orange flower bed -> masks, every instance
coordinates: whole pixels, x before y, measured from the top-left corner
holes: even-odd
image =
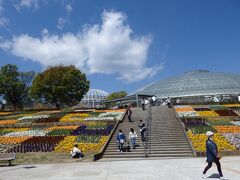
[[[31,136],[25,137],[6,137],[0,136],[0,144],[6,144],[4,145],[9,144],[18,144],[23,142],[28,139],[33,138]]]
[[[185,107],[181,108],[176,108],[176,112],[183,112],[196,111],[191,107]]]
[[[78,129],[76,128],[80,126],[52,126],[54,127],[50,127],[45,130],[50,131],[60,129],[74,129],[72,130]]]
[[[19,120],[1,120],[0,123],[0,125],[12,124],[16,124]]]
[[[127,110],[125,109],[118,109],[114,110],[94,110],[94,112],[125,112]]]
[[[223,133],[240,133],[240,127],[238,126],[214,126],[214,127],[218,132]]]

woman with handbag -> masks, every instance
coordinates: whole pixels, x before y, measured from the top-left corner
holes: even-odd
[[[206,162],[208,162],[208,164],[205,168],[202,175],[202,178],[205,179],[207,178],[206,173],[212,166],[213,161],[216,165],[220,176],[220,180],[227,180],[227,178],[223,177],[222,171],[221,169],[221,165],[219,159],[220,161],[221,157],[218,151],[217,145],[216,144],[213,140],[212,138],[214,134],[213,132],[209,131],[208,130],[206,134],[208,138],[206,142],[206,152],[207,158]]]

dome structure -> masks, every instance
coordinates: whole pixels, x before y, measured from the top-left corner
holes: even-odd
[[[90,89],[86,94],[81,101],[82,104],[87,107],[92,108],[98,108],[102,106],[102,102],[106,99],[109,94],[109,93],[106,92],[102,90],[96,89]]]
[[[169,98],[167,97],[173,98],[188,99],[189,103],[191,101],[206,101],[207,99],[212,100],[219,101],[228,99],[228,100],[232,98],[237,99],[240,92],[240,75],[238,74],[220,73],[210,72],[206,70],[198,70],[194,71],[190,71],[175,77],[170,78],[153,83],[146,86],[137,92],[137,94],[141,94],[156,95],[160,99]]]

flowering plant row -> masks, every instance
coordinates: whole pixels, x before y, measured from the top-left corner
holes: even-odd
[[[214,127],[218,132],[223,133],[240,133],[240,127],[238,126],[214,126]]]
[[[196,116],[208,117],[227,116],[238,116],[240,108],[239,110],[240,105],[235,107],[233,106],[214,105],[202,106],[178,106],[180,105],[176,106],[175,107],[176,112],[179,117],[198,117]]]
[[[239,150],[240,148],[240,133],[222,133],[223,136],[232,144]]]
[[[108,136],[102,136],[98,142],[99,143],[79,143],[77,140],[78,137],[76,136],[67,136],[59,143],[55,149],[55,152],[70,152],[72,149],[74,144],[78,144],[79,149],[84,152],[99,152],[105,143],[106,143]]]
[[[204,132],[204,134],[194,134],[190,131],[188,131],[187,134],[190,139],[191,140],[194,147],[196,151],[200,151],[202,152],[206,151],[206,143],[207,137]],[[236,150],[236,148],[235,146],[230,144],[220,133],[216,133],[213,138],[214,142],[217,144],[219,151],[224,151],[222,150],[231,151]]]
[[[54,147],[62,140],[65,138],[62,136],[47,136],[49,137],[43,136],[45,137],[35,137],[29,138],[24,141],[20,144],[19,144],[8,150],[8,152],[18,152],[22,153],[31,152],[49,152],[54,151]]]

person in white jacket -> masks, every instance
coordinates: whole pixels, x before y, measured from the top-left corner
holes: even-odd
[[[78,145],[76,144],[75,143],[73,150],[71,152],[72,158],[80,158],[80,159],[84,157],[84,156],[80,149],[78,149]]]
[[[137,135],[133,128],[131,128],[129,134],[129,138],[131,142],[132,148],[135,149]]]

